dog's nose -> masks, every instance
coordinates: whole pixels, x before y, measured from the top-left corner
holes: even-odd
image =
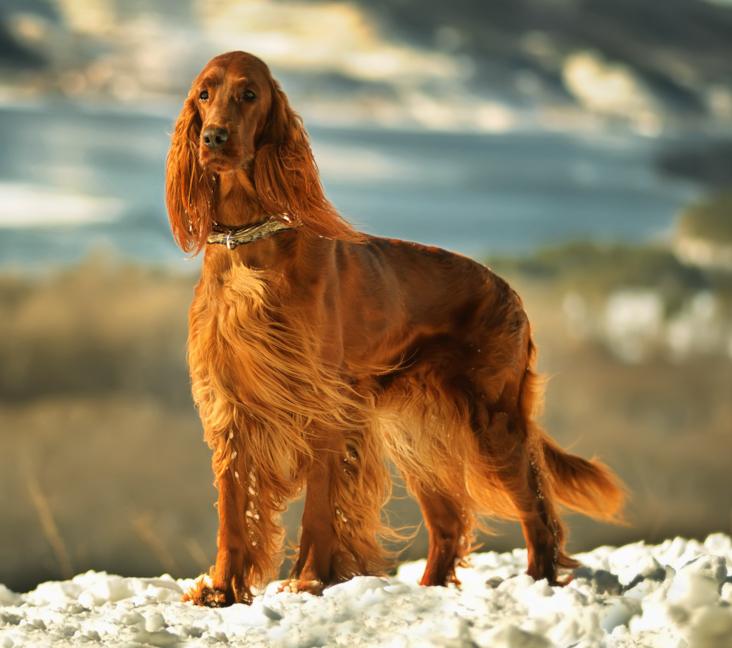
[[[213,126],[205,128],[202,134],[204,143],[208,148],[213,150],[222,147],[228,139],[229,133],[226,128]]]

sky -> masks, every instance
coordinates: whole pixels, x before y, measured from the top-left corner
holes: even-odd
[[[92,246],[108,245],[125,253],[141,250],[139,224],[145,222],[144,241],[157,241],[143,258],[178,255],[169,240],[162,198],[162,171],[171,125],[193,78],[212,56],[231,49],[247,50],[265,59],[306,123],[329,196],[348,218],[374,234],[422,240],[472,254],[519,249],[579,238],[598,240],[645,240],[668,233],[676,213],[694,194],[683,181],[672,185],[658,174],[656,160],[668,146],[727,139],[732,127],[732,4],[694,0],[412,0],[4,0],[0,6],[0,134],[8,144],[0,155],[0,266],[45,256],[62,261],[76,260]],[[62,225],[81,229],[51,236],[42,229]]]
[[[732,123],[732,14],[731,4],[698,0],[650,0],[640,5],[632,0],[458,0],[448,3],[431,0],[364,0],[349,2],[293,0],[156,0],[5,0],[0,17],[0,97],[48,93],[99,100],[114,99],[130,106],[151,110],[185,91],[192,77],[212,55],[235,48],[253,52],[269,63],[289,93],[306,105],[306,117],[334,124],[374,123],[379,125],[448,130],[502,131],[532,123],[550,127],[620,122],[649,135],[664,128],[728,126]]]

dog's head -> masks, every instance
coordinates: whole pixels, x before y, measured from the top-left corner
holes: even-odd
[[[265,129],[278,128],[283,139],[284,122],[290,117],[280,104],[287,101],[273,79],[266,65],[258,58],[242,52],[233,52],[216,57],[207,64],[193,83],[184,108],[185,120],[193,123],[197,140],[197,155],[199,163],[204,170],[222,173],[245,167],[251,163],[255,154],[257,141]]]
[[[244,173],[255,193],[254,199],[263,214],[287,213],[311,232],[322,236],[357,239],[358,235],[337,214],[324,195],[306,131],[299,116],[291,109],[286,96],[264,62],[251,54],[236,51],[216,56],[203,69],[194,81],[176,123],[168,156],[166,174],[166,201],[172,229],[177,242],[186,251],[196,252],[203,248],[216,212],[218,178],[223,174]]]

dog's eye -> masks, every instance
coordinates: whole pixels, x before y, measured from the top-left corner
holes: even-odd
[[[256,97],[256,93],[253,91],[249,89],[248,89],[243,92],[242,97],[245,101],[252,101],[257,98]]]
[[[207,101],[209,97],[209,94],[207,90],[202,90],[199,95],[199,99],[202,101]]]

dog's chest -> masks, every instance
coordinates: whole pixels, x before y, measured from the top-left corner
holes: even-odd
[[[271,307],[267,304],[268,288],[266,278],[253,271],[227,272],[214,278],[203,277],[197,286],[189,315],[188,360],[194,387],[197,380],[232,382],[245,377],[240,374],[262,363],[262,357],[270,346],[271,318]]]

